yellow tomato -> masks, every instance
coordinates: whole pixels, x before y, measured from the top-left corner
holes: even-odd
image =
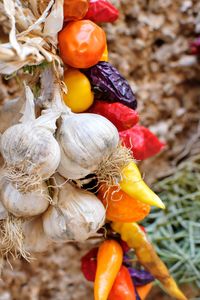
[[[93,104],[94,98],[93,92],[91,90],[91,86],[89,81],[87,77],[78,70],[74,69],[70,69],[65,72],[64,77],[64,81],[66,85],[68,90],[67,94],[64,94],[64,101],[68,107],[70,107],[73,112],[78,113],[86,111],[89,107]]]
[[[108,51],[107,44],[105,48],[105,49],[101,58],[100,61],[104,61],[108,62]]]

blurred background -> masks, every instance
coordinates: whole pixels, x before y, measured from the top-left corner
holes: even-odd
[[[189,161],[198,155],[200,147],[200,132],[199,119],[200,97],[200,65],[198,61],[198,55],[191,55],[191,44],[200,34],[200,1],[180,0],[122,0],[120,1],[112,1],[121,11],[120,19],[115,24],[109,24],[104,27],[107,34],[110,61],[128,80],[137,96],[141,124],[147,127],[166,143],[165,149],[158,155],[141,163],[141,169],[147,182],[151,185],[175,173],[179,165],[185,161]],[[93,299],[92,285],[86,281],[80,271],[80,258],[96,241],[85,244],[65,244],[56,246],[47,253],[35,257],[30,264],[22,259],[12,263],[12,268],[8,263],[5,267],[0,282],[0,300],[77,300],[81,299],[86,300]],[[19,96],[21,84],[14,78],[2,78],[0,80],[0,102],[6,99],[12,99]],[[184,283],[183,288],[192,299],[200,299],[200,288]],[[154,288],[148,299],[156,300],[169,299],[160,289]],[[0,126],[1,131],[5,128],[7,120],[1,113]]]

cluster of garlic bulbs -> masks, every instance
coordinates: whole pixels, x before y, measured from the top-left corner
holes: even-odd
[[[10,253],[16,256],[20,254],[27,258],[29,252],[46,250],[51,242],[82,241],[97,235],[98,229],[104,224],[105,216],[105,208],[99,199],[93,194],[81,188],[80,180],[91,173],[98,177],[102,170],[106,170],[103,163],[108,161],[119,145],[119,137],[118,132],[114,125],[104,117],[94,114],[73,114],[62,102],[60,93],[61,89],[65,90],[60,79],[63,74],[63,68],[61,60],[57,53],[57,35],[63,25],[63,0],[49,1],[43,3],[31,1],[28,6],[22,1],[4,0],[0,10],[5,16],[10,29],[9,42],[0,44],[0,73],[7,74],[12,74],[25,66],[39,65],[44,62],[52,63],[50,72],[40,70],[41,96],[35,100],[29,87],[25,86],[26,101],[22,117],[18,123],[6,129],[0,137],[0,152],[5,164],[0,171],[0,253],[6,256]],[[40,105],[41,113],[36,117],[35,102]],[[110,167],[114,168],[111,160]]]
[[[10,252],[20,254],[26,257],[28,252],[45,251],[52,242],[60,242],[75,241],[82,242],[91,237],[98,236],[97,232],[105,223],[105,208],[96,195],[75,185],[74,181],[79,180],[92,173],[97,173],[105,158],[110,157],[117,149],[119,142],[118,131],[112,123],[100,115],[84,113],[80,114],[74,114],[63,105],[60,97],[57,107],[53,101],[51,107],[42,110],[40,116],[36,118],[34,97],[30,88],[25,86],[26,101],[23,111],[23,115],[18,124],[12,126],[5,130],[0,139],[0,150],[4,161],[4,165],[1,171],[0,192],[0,234],[1,240],[0,247],[1,253],[6,255]]]

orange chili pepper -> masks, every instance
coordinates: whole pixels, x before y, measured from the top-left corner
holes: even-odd
[[[135,288],[132,281],[131,277],[128,270],[125,266],[122,266],[116,278],[110,293],[108,299],[109,300],[136,300]]]
[[[97,268],[94,285],[94,299],[97,300],[107,300],[110,292],[112,288],[114,282],[121,267],[123,258],[123,252],[121,247],[116,241],[112,240],[105,240],[99,248],[98,254],[97,257]]]
[[[119,187],[112,187],[108,188],[106,185],[102,185],[100,189],[98,194],[98,198],[101,200],[104,205],[106,209],[106,215],[107,219],[112,221],[119,222],[135,222],[140,221],[146,217],[149,214],[150,210],[150,205],[144,203],[136,199],[131,197],[121,190],[119,190]]]
[[[91,21],[87,20],[81,20],[79,21],[73,21],[68,24],[58,35],[60,55],[64,63],[76,68],[88,68],[98,63],[102,56],[104,52],[106,45],[106,36],[104,31],[97,25]]]
[[[153,286],[153,283],[148,283],[150,284],[145,284],[147,285],[137,287],[136,289],[141,300],[145,300]]]
[[[86,14],[88,10],[89,6],[89,1],[87,0],[64,0],[64,19],[67,21],[71,20],[75,20],[82,19]]]

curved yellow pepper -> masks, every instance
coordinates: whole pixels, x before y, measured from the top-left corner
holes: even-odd
[[[141,176],[140,172],[137,166],[134,162],[130,162],[122,171],[122,179],[120,183],[119,184],[121,189],[127,194],[131,197],[132,197],[144,203],[164,209],[165,207],[164,203],[161,200],[147,185],[143,180]]]
[[[149,242],[145,233],[141,229],[137,223],[125,223],[113,222],[111,225],[114,230],[115,231],[120,234],[122,239],[127,243],[129,247],[134,249],[136,255],[139,261],[154,277],[160,281],[165,290],[170,296],[179,300],[188,300],[182,292],[181,292],[172,276],[170,274],[167,268],[160,258],[159,258],[150,242]]]

